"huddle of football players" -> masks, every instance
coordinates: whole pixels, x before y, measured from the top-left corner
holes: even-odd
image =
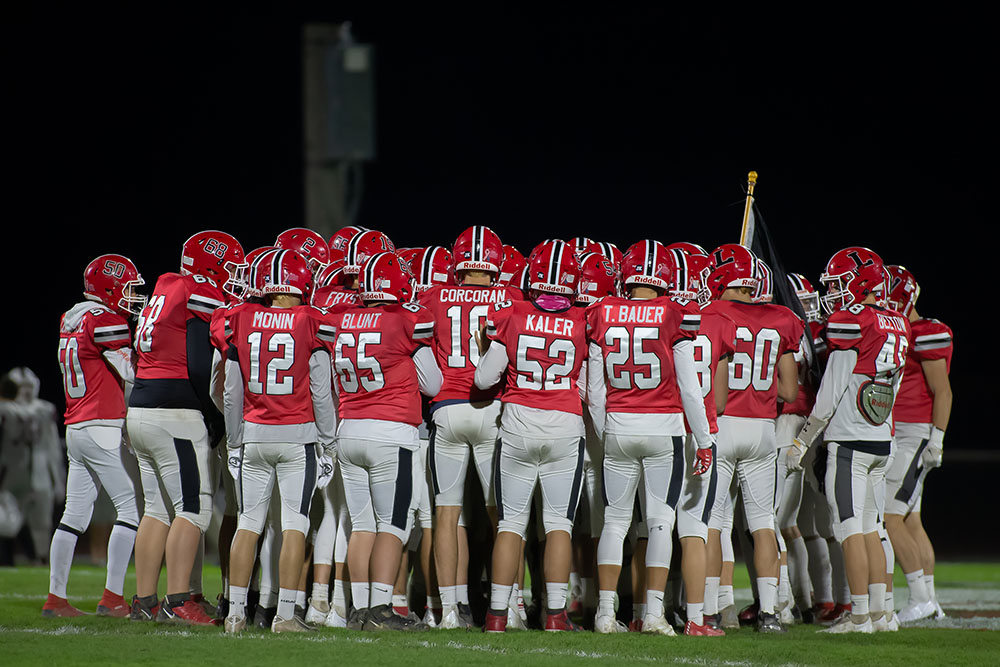
[[[144,282],[132,260],[112,253],[95,258],[84,271],[84,299],[63,315],[59,347],[69,464],[65,511],[51,541],[50,589],[43,617],[80,616],[65,595],[76,539],[86,529],[99,488],[106,488],[118,515],[108,546],[107,581],[97,614],[168,623],[309,632],[321,626],[404,631],[481,627],[490,634],[529,627],[525,598],[526,550],[541,555],[531,571],[542,630],[716,636],[745,623],[764,633],[784,632],[792,622],[823,623],[830,633],[896,631],[901,623],[944,614],[933,592],[934,551],[919,517],[927,472],[940,465],[950,409],[951,330],[915,311],[919,288],[912,273],[859,246],[834,253],[821,277],[822,297],[800,273],[787,276],[806,317],[773,302],[774,273],[746,247],[727,243],[709,253],[695,243],[642,240],[625,250],[585,238],[543,241],[525,257],[485,226],[464,230],[450,247],[398,249],[383,232],[347,226],[330,239],[298,227],[246,255],[234,236],[204,231],[183,243],[180,272],[161,275],[148,298],[138,293]],[[220,487],[226,502],[218,540],[223,580],[217,607],[202,596],[204,545]],[[737,614],[733,602],[734,526],[751,576],[755,603]],[[896,614],[890,575],[897,561],[907,577],[910,601]],[[469,578],[487,580],[485,614],[473,619]],[[124,575],[134,550],[137,589],[129,604],[124,597]],[[479,516],[492,539],[470,544],[470,528]],[[410,594],[410,570],[421,579],[426,602]],[[483,572],[470,572],[470,553],[485,554]],[[166,596],[157,597],[161,564],[166,568]],[[130,456],[138,460],[138,480],[128,473]]]

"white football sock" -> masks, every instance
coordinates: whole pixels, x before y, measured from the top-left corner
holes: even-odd
[[[851,612],[852,616],[859,619],[864,620],[864,617],[869,617],[869,597],[867,594],[861,595],[852,595],[850,597],[852,607]]]
[[[704,614],[711,615],[718,613],[719,609],[719,599],[720,577],[706,577],[706,581],[704,598]]]
[[[598,597],[597,616],[615,616],[614,607],[616,592],[612,590],[599,590]]]
[[[333,592],[331,604],[341,612],[346,612],[348,608],[348,605],[346,597],[346,587],[343,580],[335,579],[333,586]]]
[[[469,604],[468,588],[468,584],[459,584],[455,586],[456,590],[456,600],[458,604],[467,605]]]
[[[716,612],[731,606],[735,606],[734,593],[734,589],[733,585],[720,585],[719,588],[718,604],[716,608]]]
[[[55,530],[50,545],[50,576],[49,593],[63,599],[67,598],[67,585],[78,535],[60,527]]]
[[[329,585],[327,584],[313,583],[311,597],[314,602],[328,602],[329,598]]]
[[[891,616],[894,611],[894,592],[891,590],[887,590],[885,600],[885,608],[886,612]]]
[[[371,582],[370,593],[370,604],[372,608],[382,605],[387,605],[391,604],[394,587],[392,583],[376,582]]]
[[[270,609],[276,607],[278,600],[278,592],[271,589],[266,590],[262,588],[260,592],[260,606]]]
[[[792,602],[791,588],[789,578],[788,565],[781,565],[779,568],[779,581],[778,596],[779,606],[783,608]]]
[[[229,615],[236,617],[245,617],[246,613],[246,604],[248,592],[248,588],[230,585],[230,600]]]
[[[490,609],[494,611],[504,610],[512,605],[512,594],[513,587],[493,583],[491,586]],[[516,606],[516,598],[513,603]]]
[[[633,603],[633,619],[641,621],[644,618],[646,610],[646,606],[644,602],[642,603]]]
[[[297,591],[294,589],[279,588],[276,616],[288,621],[295,615],[296,597]]]
[[[704,625],[704,617],[703,613],[704,603],[687,603],[686,610],[687,620],[692,622],[697,625]]]
[[[555,583],[547,582],[545,586],[546,590],[547,605],[547,609],[552,610],[560,610],[565,608],[568,592],[568,583]]]
[[[905,573],[905,576],[909,590],[909,604],[914,604],[925,603],[931,599],[925,581],[925,576],[922,569],[909,573]]]
[[[370,586],[369,582],[352,582],[350,586],[353,606],[357,609],[365,609],[369,608],[370,594]]]
[[[757,577],[757,587],[759,595],[760,612],[774,615],[778,591],[778,579],[775,577]]]
[[[439,591],[443,608],[449,608],[455,606],[457,602],[456,586],[439,586]]]
[[[433,610],[442,610],[442,604],[440,596],[428,596],[426,606]]]
[[[820,537],[811,537],[805,541],[808,556],[808,574],[811,582],[814,600],[818,603],[833,603],[832,578],[832,570],[830,562],[830,552],[826,540]]]
[[[869,592],[869,612],[873,620],[878,620],[884,613],[885,598],[887,585],[884,583],[873,583],[868,586]]]
[[[655,590],[647,589],[646,594],[646,613],[657,618],[664,616],[664,592]]]
[[[934,584],[934,574],[924,574],[924,580],[925,586],[930,600],[937,601],[936,594]]]
[[[307,604],[307,595],[306,591],[302,590],[302,591],[297,590],[296,592],[295,603],[296,607],[300,607],[304,608]]]
[[[406,595],[398,595],[394,594],[392,597],[392,601],[391,603],[393,607],[404,608],[408,608],[408,601]]]
[[[124,588],[124,580],[133,549],[137,530],[129,525],[115,524],[109,537],[108,544],[108,556],[106,580],[105,588],[118,595],[122,595]]]
[[[786,542],[788,549],[788,569],[790,576],[790,583],[796,605],[801,609],[807,609],[810,605],[810,588],[808,554],[804,538],[800,536]]]

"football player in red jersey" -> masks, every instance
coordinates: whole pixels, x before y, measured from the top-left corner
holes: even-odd
[[[325,314],[307,305],[314,280],[305,258],[290,249],[267,253],[264,266],[271,278],[263,288],[263,304],[250,303],[228,313],[227,355],[224,398],[229,468],[239,484],[241,500],[238,528],[232,547],[230,612],[224,623],[226,632],[240,632],[246,625],[245,605],[259,536],[262,532],[275,484],[280,496],[282,533],[277,611],[271,626],[272,632],[302,632],[313,629],[295,614],[296,591],[305,554],[305,535],[309,527],[309,511],[317,480],[317,464],[323,453],[333,454],[336,425],[331,389],[331,360],[325,346],[333,342],[334,330],[324,322]]]
[[[134,381],[129,328],[126,318],[137,315],[146,301],[134,291],[144,283],[131,259],[109,253],[94,259],[84,270],[84,300],[74,306],[63,315],[60,328],[59,359],[66,402],[65,420],[68,467],[65,509],[51,540],[49,594],[41,612],[46,618],[84,615],[68,602],[66,589],[77,539],[88,528],[99,489],[104,488],[115,506],[116,521],[108,541],[108,559],[105,589],[97,608],[97,615],[128,616],[129,606],[123,597],[124,578],[132,552],[139,520],[136,504],[136,489],[123,464],[123,456],[130,456],[121,443],[126,409],[123,386]]]
[[[330,260],[342,259],[346,253],[347,245],[352,238],[357,235],[371,230],[362,226],[354,225],[344,227],[337,231],[329,240],[328,246],[330,251]]]
[[[354,609],[346,627],[371,630],[390,629],[407,630],[422,629],[423,625],[395,615],[391,607],[393,587],[399,568],[403,542],[410,532],[417,487],[420,483],[418,426],[422,419],[420,393],[433,398],[441,388],[441,375],[430,347],[434,332],[434,318],[428,309],[410,302],[413,283],[393,252],[371,255],[361,269],[360,290],[363,305],[342,309],[328,319],[337,332],[333,348],[339,406],[338,453],[353,529],[347,551]]]
[[[952,330],[940,321],[921,317],[914,307],[921,291],[912,273],[903,267],[891,265],[887,267],[890,284],[889,301],[891,308],[909,320],[914,340],[906,360],[905,372],[893,409],[895,429],[895,449],[893,461],[886,475],[886,497],[885,522],[895,555],[906,577],[910,593],[909,603],[898,613],[900,623],[935,615],[939,618],[945,616],[933,593],[934,551],[920,520],[920,508],[924,482],[929,471],[941,465],[943,440],[951,412],[952,394],[949,377],[953,346]]]
[[[211,449],[222,435],[222,418],[210,397],[211,351],[209,324],[213,311],[226,303],[225,291],[238,294],[245,262],[242,248],[234,237],[222,232],[208,231],[192,235],[183,246],[180,272],[161,275],[140,317],[135,336],[138,364],[126,420],[130,441],[137,455],[145,500],[145,511],[138,530],[135,550],[137,594],[133,599],[131,617],[137,620],[155,619],[168,623],[213,624],[203,608],[190,597],[190,578],[202,536],[212,517]],[[167,595],[155,614],[157,585],[164,554],[167,568]]]
[[[493,457],[500,415],[499,386],[481,390],[474,385],[474,373],[480,356],[475,337],[482,327],[492,306],[521,296],[516,288],[497,284],[504,252],[500,238],[486,226],[473,226],[462,232],[453,245],[452,264],[456,285],[432,287],[419,296],[419,302],[428,309],[437,325],[434,333],[433,348],[444,382],[430,408],[434,426],[430,439],[427,462],[434,491],[435,519],[435,558],[442,608],[441,628],[467,627],[471,614],[460,608],[456,597],[460,576],[458,572],[460,538],[458,522],[464,500],[466,475],[472,460],[492,519],[496,520],[492,489]]]
[[[842,633],[892,629],[886,611],[886,557],[880,533],[885,497],[885,476],[892,451],[891,415],[911,338],[911,327],[906,317],[878,305],[886,295],[884,267],[879,255],[864,247],[849,247],[832,255],[820,280],[827,287],[822,302],[829,315],[826,329],[830,355],[810,416],[788,452],[788,466],[793,470],[802,465],[802,457],[822,432],[827,445],[826,493],[835,522],[835,533],[843,548],[851,596],[852,612],[823,632]]]
[[[622,560],[622,545],[631,522],[636,492],[641,477],[644,490],[639,497],[649,534],[645,557],[646,575],[646,612],[642,622],[642,632],[674,636],[674,631],[665,618],[663,599],[671,556],[675,513],[681,496],[684,465],[685,415],[693,430],[698,449],[693,466],[695,475],[707,474],[712,468],[712,440],[696,370],[693,346],[701,321],[696,302],[666,295],[675,287],[676,264],[673,255],[655,240],[638,241],[625,254],[623,261],[624,283],[630,297],[607,297],[587,310],[589,345],[587,402],[598,432],[604,436],[603,488],[606,502],[604,524],[598,549],[598,565],[600,589],[595,631],[600,633],[625,632],[626,628],[615,619],[614,602]],[[694,623],[703,626],[699,602],[688,608]]]
[[[274,244],[278,248],[296,251],[306,259],[309,268],[314,277],[331,261],[329,246],[324,238],[313,230],[305,228],[291,228],[278,235]]]
[[[565,607],[572,556],[570,536],[582,485],[584,442],[582,409],[577,382],[586,353],[585,310],[572,307],[581,273],[571,245],[555,240],[535,249],[529,262],[530,300],[498,303],[490,310],[484,343],[489,342],[474,373],[475,386],[486,391],[506,378],[507,383],[502,395],[503,409],[494,465],[494,487],[498,518],[498,533],[493,553],[491,600],[484,631],[501,633],[506,629],[508,606],[518,567],[520,545],[525,536],[535,485],[541,483],[542,518],[546,535],[545,560],[547,611],[544,629],[551,631],[578,629],[568,618]]]
[[[801,320],[788,308],[775,304],[753,303],[753,295],[758,283],[757,259],[750,250],[740,245],[726,244],[712,252],[712,270],[707,283],[714,301],[704,310],[726,313],[736,324],[736,349],[729,367],[729,392],[725,415],[718,417],[718,489],[709,525],[708,576],[713,578],[721,572],[721,528],[725,522],[726,500],[722,490],[729,489],[734,475],[738,475],[748,527],[753,536],[756,579],[760,600],[757,629],[762,632],[783,632],[784,628],[775,614],[779,569],[777,543],[774,531],[774,494],[776,461],[774,419],[778,412],[777,400],[793,401],[798,393],[797,370],[793,354],[798,351],[803,328]],[[711,586],[706,586],[706,596],[712,596]]]
[[[504,244],[503,261],[501,265],[501,270],[500,277],[498,282],[503,285],[512,284],[517,284],[514,279],[522,270],[526,265],[526,260],[522,254],[513,246]]]
[[[671,294],[698,303],[700,311],[700,327],[693,346],[696,372],[712,437],[719,432],[717,418],[724,412],[728,397],[729,362],[735,351],[736,325],[728,315],[705,308],[711,300],[707,285],[711,260],[699,245],[681,242],[667,247],[674,257],[676,276]],[[688,474],[684,476],[681,505],[677,515],[678,533],[683,550],[682,569],[687,607],[686,634],[714,636],[721,631],[721,619],[719,615],[719,595],[721,580],[713,581],[712,595],[706,599],[706,577],[708,524],[718,490],[717,470],[714,466],[708,474],[696,475]],[[694,460],[697,453],[697,443],[689,425],[685,448],[686,460]],[[732,596],[730,568],[728,594]]]

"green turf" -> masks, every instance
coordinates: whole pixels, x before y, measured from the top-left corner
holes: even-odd
[[[0,569],[0,665],[45,664],[56,666],[117,664],[168,665],[229,665],[243,667],[260,664],[424,665],[440,667],[496,664],[498,660],[518,659],[541,665],[583,664],[646,665],[652,663],[702,665],[800,664],[805,665],[1000,665],[1000,633],[986,631],[906,628],[899,632],[864,636],[818,636],[813,627],[798,625],[784,636],[760,636],[749,630],[732,631],[722,639],[648,637],[637,635],[599,636],[589,633],[555,635],[536,632],[491,636],[462,631],[432,631],[418,635],[380,634],[327,630],[308,636],[277,636],[250,631],[238,637],[225,636],[218,629],[186,629],[94,617],[60,620],[41,619],[40,612],[47,585],[47,571],[43,568]],[[969,563],[941,563],[936,572],[937,586],[1000,588],[1000,565]],[[82,610],[94,609],[103,583],[104,571],[90,567],[76,567],[70,580],[69,595]],[[206,568],[206,583],[216,582],[218,569]],[[134,578],[130,575],[125,590],[133,590]]]

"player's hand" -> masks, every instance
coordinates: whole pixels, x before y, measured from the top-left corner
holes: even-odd
[[[936,468],[941,466],[943,457],[943,443],[944,431],[932,426],[931,433],[921,454],[921,462],[923,466],[928,469]]]
[[[490,344],[490,340],[485,334],[486,326],[485,321],[480,327],[478,331],[475,332],[475,339],[479,350],[480,356],[484,355],[489,348]]]
[[[803,468],[803,459],[806,453],[806,448],[803,442],[796,437],[792,439],[791,446],[787,448],[786,455],[786,468],[789,473],[794,472],[800,472]]]
[[[317,460],[317,481],[316,485],[318,489],[323,489],[329,484],[333,477],[335,466],[335,458],[330,456],[324,451],[323,455]]]
[[[243,447],[237,448],[228,448],[226,452],[227,462],[227,468],[232,479],[238,482],[243,460]]]
[[[714,462],[713,447],[706,447],[696,449],[696,458],[692,474],[695,476],[701,476],[711,471]]]

